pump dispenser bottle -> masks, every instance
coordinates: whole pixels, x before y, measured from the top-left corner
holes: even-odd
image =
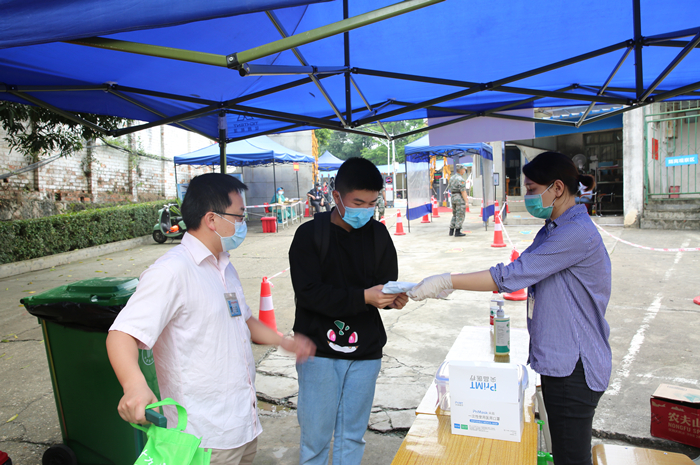
[[[498,299],[497,303],[498,307],[494,321],[494,328],[495,350],[494,352],[496,356],[504,356],[509,355],[510,349],[510,318],[505,315],[503,307],[504,301]]]

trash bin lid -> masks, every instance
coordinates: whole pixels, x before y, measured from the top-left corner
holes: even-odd
[[[24,298],[20,301],[26,306],[32,306],[64,302],[87,303],[108,306],[114,306],[125,305],[135,290],[138,283],[138,278],[130,277],[106,277],[88,279],[57,287],[37,295]]]

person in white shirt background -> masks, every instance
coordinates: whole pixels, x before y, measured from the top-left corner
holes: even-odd
[[[250,464],[257,450],[257,438],[262,431],[257,412],[254,360],[250,341],[279,346],[296,354],[299,363],[315,354],[315,346],[306,336],[282,337],[253,317],[244,297],[240,280],[227,251],[238,247],[245,237],[247,229],[244,202],[240,193],[248,188],[236,178],[218,173],[209,173],[194,178],[190,183],[182,208],[183,219],[188,229],[180,245],[173,248],[142,273],[137,289],[111,327],[107,340],[107,348],[110,361],[124,392],[117,411],[124,420],[134,423],[145,423],[145,406],[158,401],[147,384],[138,364],[138,349],[153,349],[161,398],[171,397],[188,411],[186,432],[202,438],[200,447],[212,449],[211,464]],[[173,407],[166,407],[164,412],[170,425],[176,424],[177,413]]]

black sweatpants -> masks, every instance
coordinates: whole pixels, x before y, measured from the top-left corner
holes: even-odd
[[[572,374],[566,377],[559,377],[541,376],[544,402],[547,413],[552,445],[552,454],[555,465],[592,465],[591,449],[592,423],[596,408],[603,393],[591,390],[586,383],[582,362],[580,358]]]

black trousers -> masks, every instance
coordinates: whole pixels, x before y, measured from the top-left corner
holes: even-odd
[[[566,377],[559,377],[541,376],[542,390],[547,413],[552,445],[552,454],[555,465],[592,465],[591,443],[593,419],[599,400],[604,392],[593,391],[587,386],[582,362],[580,358],[572,374]]]
[[[310,200],[310,205],[314,208],[316,213],[320,213],[322,208],[320,204],[320,201],[316,200]],[[324,202],[323,208],[325,208],[325,211],[330,211],[330,207],[328,203]]]

